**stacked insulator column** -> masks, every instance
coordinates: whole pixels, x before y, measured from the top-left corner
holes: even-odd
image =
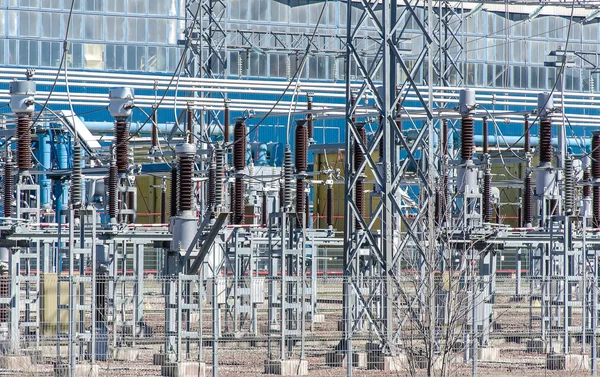
[[[13,193],[14,177],[12,173],[13,164],[11,160],[6,160],[4,167],[4,186],[3,209],[3,214],[6,219],[12,217],[12,201]]]
[[[471,89],[461,89],[459,99],[459,111],[462,117],[461,122],[461,158],[463,166],[459,169],[457,176],[457,191],[462,194],[471,194],[480,192],[477,182],[478,175],[477,168],[473,162],[474,142],[474,125],[473,114],[476,106],[475,99],[475,91]]]
[[[74,144],[73,153],[72,181],[71,184],[71,203],[74,210],[74,214],[75,218],[79,218],[79,210],[82,206],[82,184],[81,149],[81,145],[77,139]]]
[[[111,223],[117,223],[118,204],[118,200],[117,196],[118,190],[117,188],[118,184],[118,173],[116,164],[114,159],[109,166],[108,189],[108,196],[109,194],[108,203],[108,208],[107,210]]]
[[[594,131],[592,139],[592,151],[591,155],[592,159],[591,168],[591,173],[593,181],[592,194],[592,215],[593,223],[592,221],[593,228],[600,228],[600,131]]]
[[[119,175],[122,175],[127,173],[129,166],[128,156],[129,148],[129,125],[126,118],[120,117],[116,119],[115,126],[115,142],[114,140],[116,155],[116,162]]]
[[[364,176],[362,173],[360,177],[356,182],[355,187],[355,203],[358,213],[364,216],[365,201],[364,186]],[[364,154],[362,150],[359,145],[359,142],[354,142],[354,167],[355,173],[365,159]],[[365,145],[367,141],[366,132],[364,125],[364,123],[356,123],[357,130],[359,139],[361,144]],[[360,222],[357,218],[355,221],[355,226],[357,229],[361,227]]]
[[[16,81],[9,83],[10,103],[11,110],[18,116],[16,133],[17,139],[17,165],[20,174],[28,172],[32,165],[31,154],[31,116],[34,111],[34,97],[36,93],[36,83],[30,80],[32,76],[28,75],[28,81]]]
[[[215,203],[214,203],[216,211],[219,211],[222,205],[223,201],[223,186],[225,159],[224,149],[218,143],[215,149]]]
[[[575,189],[574,182],[574,173],[573,160],[571,156],[567,156],[565,160],[564,183],[564,202],[565,214],[569,215],[573,214],[574,204]]]
[[[194,200],[193,191],[194,193],[193,181],[194,161],[195,149],[193,145],[188,143],[177,145],[176,151],[179,161],[179,169],[177,177],[178,182],[177,185],[177,196],[178,208],[180,212],[191,211],[194,209]]]
[[[580,214],[585,217],[589,217],[591,210],[591,205],[592,189],[590,184],[591,180],[591,176],[589,168],[590,162],[589,156],[585,156],[582,160],[583,175],[582,178],[583,183],[582,202],[582,207],[580,211]]]
[[[292,201],[292,194],[291,190],[292,180],[292,154],[289,143],[287,144],[284,151],[283,168],[283,186],[281,192],[281,201],[283,210],[286,211],[291,207]]]
[[[299,120],[296,122],[295,137],[295,165],[297,177],[296,184],[296,212],[297,218],[296,225],[298,228],[302,227],[301,215],[305,212],[305,206],[309,203],[305,203],[304,186],[304,182],[307,168],[308,140],[308,130],[306,126],[306,120]]]
[[[550,116],[553,105],[553,100],[550,93],[547,92],[538,94],[538,109],[540,121],[539,130],[539,150],[540,162],[536,174],[536,193],[542,204],[539,209],[545,209],[540,215],[547,216],[555,214],[558,206],[556,196],[558,193],[556,174],[552,166],[553,153],[551,140],[552,134],[552,126]],[[546,218],[542,218],[542,223],[546,222]]]
[[[246,168],[246,126],[243,118],[237,118],[235,121],[234,134],[233,157],[234,167],[236,171],[235,183],[234,184],[233,208],[233,224],[244,224],[245,203],[243,170]]]
[[[530,159],[529,155],[531,151],[530,146],[530,137],[529,120],[527,116],[525,116],[524,123],[524,151],[527,157],[527,163],[524,181],[524,188],[522,198],[523,202],[522,213],[522,227],[529,227],[532,225],[533,217],[533,202],[532,179],[530,169]]]
[[[326,214],[326,218],[327,224],[329,229],[333,229],[333,213],[334,209],[333,186],[332,184],[328,184],[327,189],[327,195]]]
[[[178,186],[178,171],[176,166],[173,166],[171,170],[171,184],[170,207],[170,213],[171,217],[176,216],[178,212],[177,198]]]
[[[208,206],[209,210],[214,213],[215,203],[216,185],[215,187],[216,181],[216,164],[213,156],[210,163],[208,179]]]
[[[486,158],[487,165],[485,171],[484,178],[482,203],[483,205],[483,222],[490,222],[492,218],[491,191],[491,173],[489,164],[488,145],[488,127],[487,118],[483,117],[483,152]],[[463,125],[464,128],[464,122]]]

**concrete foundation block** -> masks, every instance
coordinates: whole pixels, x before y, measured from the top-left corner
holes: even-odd
[[[161,368],[161,375],[167,377],[206,377],[206,365],[205,363],[189,361],[185,361],[183,362],[166,362]]]
[[[565,355],[565,369],[570,371],[581,370],[589,370],[591,366],[590,355],[570,354]]]
[[[75,367],[75,377],[99,377],[99,366],[96,364],[77,364]],[[66,364],[60,364],[54,366],[54,372],[56,377],[66,377],[70,376],[70,367]]]
[[[489,347],[486,347],[482,348],[478,348],[478,360],[483,361],[495,361],[499,360],[500,356],[500,350],[497,348]]]
[[[529,353],[545,353],[546,349],[544,340],[540,339],[528,339],[526,345],[526,352]]]
[[[307,360],[299,359],[288,359],[284,360],[265,360],[264,364],[265,370],[265,374],[275,374],[285,376],[301,376],[308,375],[308,364]]]
[[[127,347],[118,347],[112,350],[112,354],[113,360],[118,361],[135,361],[138,359],[139,351],[137,348]]]
[[[31,365],[31,358],[28,356],[19,356],[5,355],[0,357],[0,369],[16,371],[25,371],[30,369]]]
[[[323,314],[312,314],[311,319],[313,323],[324,323],[325,321],[325,315]]]

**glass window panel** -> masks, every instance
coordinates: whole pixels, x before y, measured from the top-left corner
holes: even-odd
[[[39,45],[37,41],[20,40],[19,43],[19,64],[22,65],[39,66]]]
[[[324,5],[325,5],[329,2],[313,2],[308,5],[309,20],[309,24],[314,25],[316,25],[320,15],[322,9]],[[320,24],[322,25],[326,23],[327,12],[325,10],[321,19],[321,23]]]
[[[39,12],[20,11],[19,17],[20,31],[20,36],[39,36]]]
[[[148,42],[151,43],[166,43],[167,39],[167,25],[166,20],[162,19],[148,19]]]
[[[7,12],[4,10],[0,10],[0,35],[4,36],[5,35],[6,27],[6,21],[5,17]]]
[[[153,0],[149,2],[148,13],[151,14],[160,15],[164,15],[168,14],[169,2],[170,1],[164,0]]]
[[[18,44],[16,40],[10,40],[8,41],[9,45],[8,54],[9,52],[8,60],[8,64],[13,65],[19,64],[18,63]]]
[[[290,21],[292,23],[307,24],[307,10],[308,6],[307,4],[307,0],[290,0],[290,7],[291,12]]]
[[[125,68],[125,50],[124,46],[118,45],[106,45],[106,69],[121,70]]]
[[[107,25],[106,26],[107,30],[106,31],[106,39],[112,41],[125,41],[125,17],[117,17],[107,16],[106,21]]]
[[[527,31],[527,21],[526,23],[527,16],[524,14],[512,14],[511,17],[511,23],[512,25],[511,34],[515,36],[525,36]]]
[[[69,27],[69,39],[83,39],[83,19],[82,15],[78,14],[73,14],[71,19],[71,23]],[[63,15],[63,21],[66,26],[67,22],[68,15]]]
[[[9,11],[8,14],[8,35],[11,36],[17,36],[18,34],[18,12],[16,11]]]
[[[103,11],[103,1],[105,0],[85,0],[85,9],[89,11]]]
[[[39,4],[38,0],[20,0],[19,5],[25,7],[38,7],[39,5]]]
[[[146,0],[128,0],[128,13],[143,14],[147,13],[146,12]]]
[[[583,39],[589,41],[596,41],[598,38],[598,21],[594,21],[587,24],[583,26]]]
[[[59,38],[63,36],[61,30],[61,15],[56,13],[46,12],[41,13],[42,17],[41,28],[42,28],[41,35],[42,37],[51,38]]]
[[[106,0],[106,7],[108,12],[124,13],[125,11],[125,4],[126,4],[124,0]]]
[[[347,4],[344,2],[337,2],[339,9],[338,15],[339,19],[339,25],[341,26],[345,26],[347,21],[346,16],[345,17],[347,10]]]
[[[179,37],[179,33],[178,24],[176,20],[168,20],[167,22],[168,28],[168,32],[167,43],[172,44],[176,44]]]
[[[259,16],[260,8],[259,10],[261,0],[249,0],[250,8],[250,19],[253,20],[259,20]]]
[[[71,49],[68,58],[70,62],[70,66],[74,68],[83,68],[83,45],[80,43],[74,43],[71,45]]]
[[[88,16],[84,16],[85,28],[85,39],[90,40],[104,40],[103,25],[103,17],[98,15],[90,15]]]
[[[42,0],[41,3],[42,8],[57,9],[61,9],[62,5],[61,4],[61,0]]]
[[[0,40],[0,65],[4,65],[5,63],[5,49],[4,51],[5,45],[5,40]]]
[[[145,42],[146,38],[145,19],[128,18],[128,40],[135,42]]]
[[[99,69],[99,70],[104,68],[104,45],[100,44],[84,44],[84,67],[90,69]]]
[[[162,47],[148,47],[148,71],[166,71],[167,55],[166,48]]]

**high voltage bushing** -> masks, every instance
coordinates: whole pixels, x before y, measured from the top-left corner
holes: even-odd
[[[286,144],[284,152],[283,171],[282,207],[286,212],[291,207],[292,199],[291,185],[292,183],[292,155],[290,145]]]
[[[242,170],[246,167],[246,126],[243,118],[236,118],[235,121],[234,133],[233,158],[234,167],[237,171]]]
[[[179,160],[179,167],[177,188],[178,200],[177,198],[179,211],[192,211],[194,208],[194,198],[193,193],[194,189],[193,184],[194,159],[195,153],[195,148],[192,144],[184,143],[176,146],[176,154]]]
[[[600,228],[600,157],[600,131],[592,131],[592,150],[591,157],[592,161],[591,166],[591,174],[593,179],[592,198],[592,208],[593,228]]]
[[[224,150],[219,143],[215,148],[215,208],[218,209],[222,206],[223,198],[223,189],[224,169],[225,161]]]
[[[229,141],[229,137],[230,117],[230,113],[229,102],[231,102],[227,99],[225,100],[224,115],[223,134],[224,140],[223,140],[226,145]]]
[[[7,159],[4,166],[4,185],[3,210],[3,214],[5,218],[12,218],[12,201],[13,193],[14,177],[12,171],[13,164],[11,160]]]
[[[364,216],[365,199],[364,188],[364,175],[360,173],[360,178],[356,181],[355,186],[355,203],[358,213]],[[354,171],[356,172],[365,159],[364,154],[357,140],[354,144],[353,148],[354,160]],[[361,144],[365,145],[367,141],[365,126],[366,125],[362,122],[355,123],[357,130],[359,140]],[[360,228],[360,222],[357,218],[355,221],[355,226],[357,229]]]
[[[297,219],[296,226],[301,228],[302,224],[300,215],[305,211],[305,204],[304,185],[304,175],[306,174],[308,153],[308,130],[306,126],[306,120],[296,120],[295,139],[295,166],[297,175],[296,186],[296,209]]]
[[[156,104],[152,104],[152,125],[151,142],[152,152],[156,151],[158,147],[158,140],[159,136],[158,129],[158,121],[157,110],[158,108]]]
[[[17,139],[17,165],[20,173],[28,171],[32,167],[31,152],[31,116],[34,111],[34,99],[36,92],[36,83],[30,80],[33,75],[28,71],[28,81],[14,81],[9,83],[10,102],[10,109],[18,116],[16,133]]]
[[[170,213],[171,217],[177,216],[178,210],[177,196],[178,188],[178,172],[177,168],[174,164],[171,169],[171,182],[170,205]]]
[[[244,184],[243,171],[246,166],[246,126],[243,118],[235,118],[233,149],[233,162],[236,174],[233,191],[231,196],[232,200],[233,224],[243,224],[244,222],[245,202],[244,197]]]
[[[216,165],[214,155],[210,162],[209,172],[208,179],[208,196],[207,194],[208,208],[214,212],[215,205],[216,183]]]
[[[187,138],[187,143],[193,143],[194,141],[194,124],[193,117],[194,119],[193,109],[191,108],[191,104],[188,104],[186,111],[186,125],[187,129],[186,131],[187,135],[186,140]]]
[[[533,217],[533,200],[532,181],[530,167],[530,161],[528,156],[528,160],[524,180],[524,188],[522,200],[523,200],[522,219],[522,227],[528,227],[532,225]],[[531,152],[530,147],[530,138],[529,119],[527,115],[524,118],[524,151],[527,156]]]
[[[571,156],[567,156],[565,160],[564,183],[564,206],[566,215],[570,215],[573,213],[574,205],[574,198],[575,194],[574,192],[575,188],[574,183],[574,175],[573,160]]]
[[[553,107],[553,99],[550,92],[538,93],[538,114],[540,118],[540,123],[539,150],[540,160],[539,167],[536,172],[536,195],[545,201],[546,205],[546,215],[554,214],[557,208],[556,196],[558,195],[558,188],[556,176],[556,172],[552,167],[552,161],[551,128],[552,126],[550,117]]]
[[[117,196],[118,176],[117,168],[115,163],[113,159],[109,167],[108,188],[109,193],[108,204],[108,212],[109,218],[112,222],[116,222],[116,219],[118,211],[118,200]]]
[[[119,175],[125,174],[128,169],[129,137],[129,125],[127,120],[131,115],[134,104],[134,92],[132,88],[122,87],[117,87],[109,89],[109,104],[108,108],[110,113],[115,119],[115,137],[114,141],[116,156],[116,163]]]
[[[79,210],[82,206],[82,169],[81,164],[82,160],[81,151],[81,146],[79,140],[76,140],[73,149],[73,155],[71,191],[71,203],[74,210],[74,215],[76,218],[79,217]]]
[[[488,150],[489,146],[488,141],[488,126],[487,119],[485,116],[482,123],[483,145],[483,152],[486,157],[486,164],[487,164],[484,175],[483,190],[482,200],[483,202],[483,222],[490,222],[492,218],[491,191],[491,173],[490,171]],[[464,128],[464,122],[463,125]]]
[[[458,110],[462,117],[461,121],[462,125],[461,130],[461,157],[463,166],[458,170],[457,177],[457,192],[462,193],[473,193],[478,192],[477,178],[478,174],[477,169],[473,162],[473,158],[474,140],[473,141],[474,126],[473,115],[476,107],[475,92],[473,89],[461,89],[459,95],[459,105]]]

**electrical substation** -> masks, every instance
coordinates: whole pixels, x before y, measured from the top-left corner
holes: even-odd
[[[0,50],[0,375],[31,376],[333,376],[594,376],[598,373],[600,220],[600,3],[585,0],[459,1],[417,0],[343,1],[213,0],[43,1],[32,0],[0,6],[4,37]]]

